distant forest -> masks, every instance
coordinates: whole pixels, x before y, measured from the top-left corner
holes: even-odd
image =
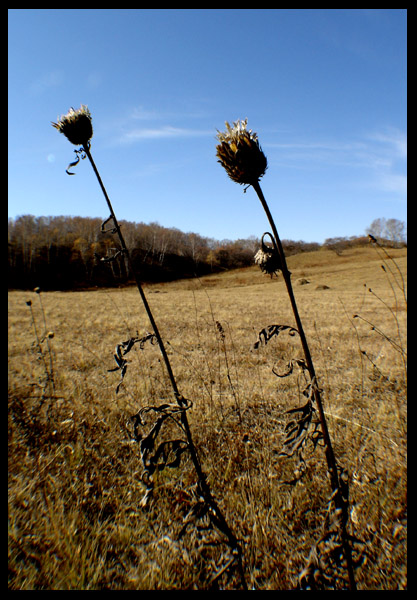
[[[38,286],[44,290],[63,290],[119,286],[131,283],[134,279],[129,272],[125,258],[122,254],[118,254],[119,247],[117,237],[109,231],[112,222],[103,225],[101,219],[63,216],[51,217],[37,217],[30,215],[24,215],[8,221],[8,285],[10,289],[32,289]],[[142,282],[160,282],[205,275],[210,273],[254,265],[254,255],[259,248],[260,240],[254,237],[246,239],[220,241],[193,233],[185,233],[175,228],[167,228],[155,223],[146,224],[121,221],[120,226],[132,259],[134,268]],[[287,240],[282,241],[287,256],[301,252],[317,250],[322,247],[330,249],[340,254],[345,248],[369,243],[368,237],[344,237],[326,239],[324,244]]]

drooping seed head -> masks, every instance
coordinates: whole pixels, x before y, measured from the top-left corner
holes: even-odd
[[[269,274],[272,278],[274,274],[281,270],[281,263],[279,255],[275,248],[270,247],[265,244],[262,236],[261,243],[261,247],[254,256],[254,260],[256,264],[258,264],[262,271],[263,272]]]
[[[264,174],[267,168],[267,160],[259,144],[257,134],[247,129],[247,119],[234,122],[232,127],[226,121],[226,132],[218,132],[217,137],[220,143],[216,146],[218,161],[225,169],[230,178],[234,181],[241,184],[250,185],[258,181]]]
[[[76,110],[71,107],[67,114],[58,119],[57,123],[52,122],[52,126],[56,128],[59,132],[64,134],[71,143],[75,145],[82,145],[85,147],[89,142],[93,135],[92,118],[89,110],[86,105],[81,105],[80,109]]]

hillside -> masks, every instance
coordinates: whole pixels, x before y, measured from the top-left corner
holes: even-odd
[[[8,420],[9,492],[9,588],[18,589],[213,590],[213,577],[219,589],[239,589],[239,579],[224,539],[206,517],[196,485],[196,474],[187,451],[169,468],[156,471],[153,499],[144,510],[143,439],[134,434],[133,422],[141,434],[156,433],[152,443],[185,439],[177,412],[163,422],[164,411],[176,406],[158,346],[149,341],[133,345],[121,370],[116,360],[121,343],[147,338],[151,327],[135,286],[77,291],[9,291],[9,409]],[[194,444],[213,494],[242,547],[245,574],[250,590],[294,590],[328,521],[330,489],[323,446],[310,437],[302,455],[287,457],[282,453],[293,411],[306,403],[306,375],[298,366],[289,374],[291,364],[302,356],[298,337],[282,333],[255,349],[261,330],[272,325],[295,325],[282,276],[271,279],[254,266],[192,279],[145,285],[145,292],[164,340],[180,394],[189,401],[187,412]],[[336,458],[349,475],[349,533],[355,537],[356,582],[359,590],[407,589],[407,505],[406,302],[402,287],[407,275],[406,249],[390,250],[395,263],[374,247],[345,249],[340,256],[326,250],[289,256],[295,295],[314,361]],[[330,589],[346,589],[346,576],[333,562],[327,572]]]
[[[316,251],[301,253],[287,257],[288,267],[292,274],[292,281],[294,285],[310,291],[318,286],[325,285],[335,290],[361,289],[365,283],[369,286],[380,284],[384,285],[386,281],[386,276],[380,266],[387,258],[382,251],[368,246],[347,249],[340,255],[324,248]],[[164,284],[153,284],[148,286],[151,291],[157,288],[166,290],[181,289],[195,289],[197,284],[209,289],[247,286],[270,285],[278,284],[284,286],[282,275],[272,278],[262,273],[258,267],[255,265],[250,267],[235,269],[204,276],[196,280],[185,279]],[[406,272],[407,248],[388,249],[389,254],[398,264],[403,273]],[[301,279],[307,279],[310,283],[301,285]]]

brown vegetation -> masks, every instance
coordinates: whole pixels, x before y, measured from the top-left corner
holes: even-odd
[[[9,292],[9,588],[21,589],[235,589],[237,576],[226,577],[222,540],[203,521],[182,532],[196,502],[195,475],[189,458],[176,468],[162,470],[156,477],[153,503],[144,511],[139,505],[144,492],[139,446],[133,439],[131,418],[140,409],[170,399],[169,383],[156,346],[135,347],[128,356],[128,370],[116,395],[120,375],[112,372],[114,347],[125,339],[148,334],[148,322],[135,288],[75,292]],[[248,586],[254,589],[293,589],[324,526],[328,491],[323,453],[313,450],[298,474],[296,461],[280,456],[285,438],[286,412],[302,404],[303,374],[296,367],[300,353],[299,340],[284,333],[253,350],[260,331],[271,324],[294,325],[282,278],[271,278],[252,267],[187,280],[147,285],[146,292],[166,343],[180,389],[193,404],[187,413],[211,488],[241,543]],[[296,296],[313,354],[337,456],[350,473],[350,531],[360,542],[356,549],[358,589],[404,589],[406,585],[406,420],[405,391],[406,305],[395,265],[373,248],[346,248],[340,256],[327,249],[290,256],[288,261],[293,280],[307,279],[311,284],[296,286]],[[405,277],[406,249],[390,249],[390,253]],[[273,374],[285,372],[293,360],[293,375],[282,379]]]
[[[116,261],[108,260],[117,253],[117,240],[99,218],[87,218],[63,216],[55,217],[35,217],[31,215],[24,215],[8,221],[8,257],[9,275],[8,284],[10,289],[32,289],[38,285],[44,290],[60,290],[118,286],[132,283],[134,279],[121,256]],[[260,243],[256,237],[234,240],[217,240],[194,233],[185,233],[175,228],[167,228],[155,223],[146,224],[121,221],[121,229],[135,269],[143,282],[171,281],[180,278],[202,276],[227,270],[251,266]],[[367,246],[369,242],[368,236],[328,238],[322,246],[314,242],[287,240],[282,241],[286,257],[319,249],[332,250],[339,256],[348,249]],[[383,242],[387,247],[404,246],[404,242],[394,242],[386,238]]]

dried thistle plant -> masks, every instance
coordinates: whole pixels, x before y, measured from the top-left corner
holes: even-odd
[[[230,178],[237,183],[245,185],[250,185],[259,180],[264,174],[267,168],[267,160],[259,144],[257,134],[247,129],[247,120],[234,122],[232,127],[226,121],[226,132],[218,132],[217,136],[220,143],[217,145],[217,154],[219,161],[225,169]]]
[[[253,187],[263,207],[271,227],[273,245],[279,259],[279,264],[286,286],[304,354],[305,366],[310,378],[309,401],[306,406],[301,408],[301,416],[290,431],[290,438],[287,434],[287,445],[298,451],[307,438],[307,433],[312,422],[312,410],[317,410],[331,485],[335,510],[340,512],[339,526],[341,542],[348,575],[350,589],[356,589],[350,543],[346,528],[348,521],[348,506],[343,494],[338,464],[333,450],[321,397],[321,391],[318,385],[314,365],[299,313],[292,287],[291,274],[287,266],[284,250],[273,218],[259,183],[260,178],[264,175],[267,165],[267,160],[260,147],[257,134],[247,129],[247,119],[235,121],[232,128],[226,121],[226,131],[217,133],[218,144],[216,148],[218,160],[233,181]],[[257,257],[261,266],[269,265],[266,270],[271,274],[270,257],[265,257],[265,250],[261,249],[263,253]],[[290,326],[273,326],[276,333]],[[269,338],[265,337],[265,343]]]
[[[261,247],[254,256],[254,260],[256,264],[258,264],[262,271],[263,272],[269,274],[272,278],[274,274],[277,275],[277,272],[281,270],[281,264],[278,251],[275,246],[271,247],[266,245],[263,238],[267,235],[273,240],[272,235],[268,232],[263,234],[261,241]]]
[[[322,534],[311,550],[305,567],[298,577],[297,590],[317,590],[344,589],[344,573],[348,567],[345,555],[345,541],[343,537],[345,513],[339,506],[340,502],[336,500],[337,490],[330,497],[327,505]],[[344,503],[348,506],[348,473],[341,468],[339,477]],[[353,536],[349,536],[349,542],[357,547],[363,543]],[[354,563],[359,564],[364,557],[362,551]]]
[[[122,232],[106,190],[91,153],[91,141],[93,133],[91,112],[82,104],[80,109],[76,110],[72,108],[52,126],[65,135],[72,144],[82,146],[75,151],[77,158],[68,168],[66,172],[70,175],[69,168],[78,164],[80,158],[88,158],[104,195],[110,215],[102,224],[102,232],[117,234],[120,245],[114,256],[106,257],[105,261],[114,260],[120,256],[124,258],[134,279],[152,328],[152,333],[140,338],[132,338],[117,345],[114,355],[117,365],[114,370],[121,370],[121,380],[116,388],[117,393],[126,373],[127,362],[124,357],[137,342],[143,348],[144,343],[149,340],[158,344],[167,372],[176,404],[171,403],[142,408],[133,418],[134,428],[134,438],[140,445],[141,457],[144,468],[143,481],[147,490],[141,504],[146,506],[153,492],[153,473],[166,467],[175,467],[180,464],[181,456],[186,450],[189,454],[197,477],[197,486],[199,490],[199,496],[196,506],[204,508],[203,513],[209,516],[211,527],[216,529],[224,536],[223,540],[229,548],[231,559],[218,577],[237,568],[243,590],[247,589],[242,562],[242,551],[239,543],[211,492],[206,476],[202,468],[195,444],[193,440],[187,414],[191,404],[179,391],[164,342],[134,266]],[[174,422],[184,436],[159,443],[157,439],[163,427],[168,421]],[[138,428],[147,425],[143,415],[150,413],[157,417],[147,434],[143,435]],[[110,220],[113,224],[110,230],[104,228]]]
[[[52,125],[61,133],[64,134],[71,143],[78,146],[88,146],[93,135],[92,120],[90,112],[87,106],[81,105],[80,109],[71,108],[66,115],[61,116],[56,123],[52,121]]]

